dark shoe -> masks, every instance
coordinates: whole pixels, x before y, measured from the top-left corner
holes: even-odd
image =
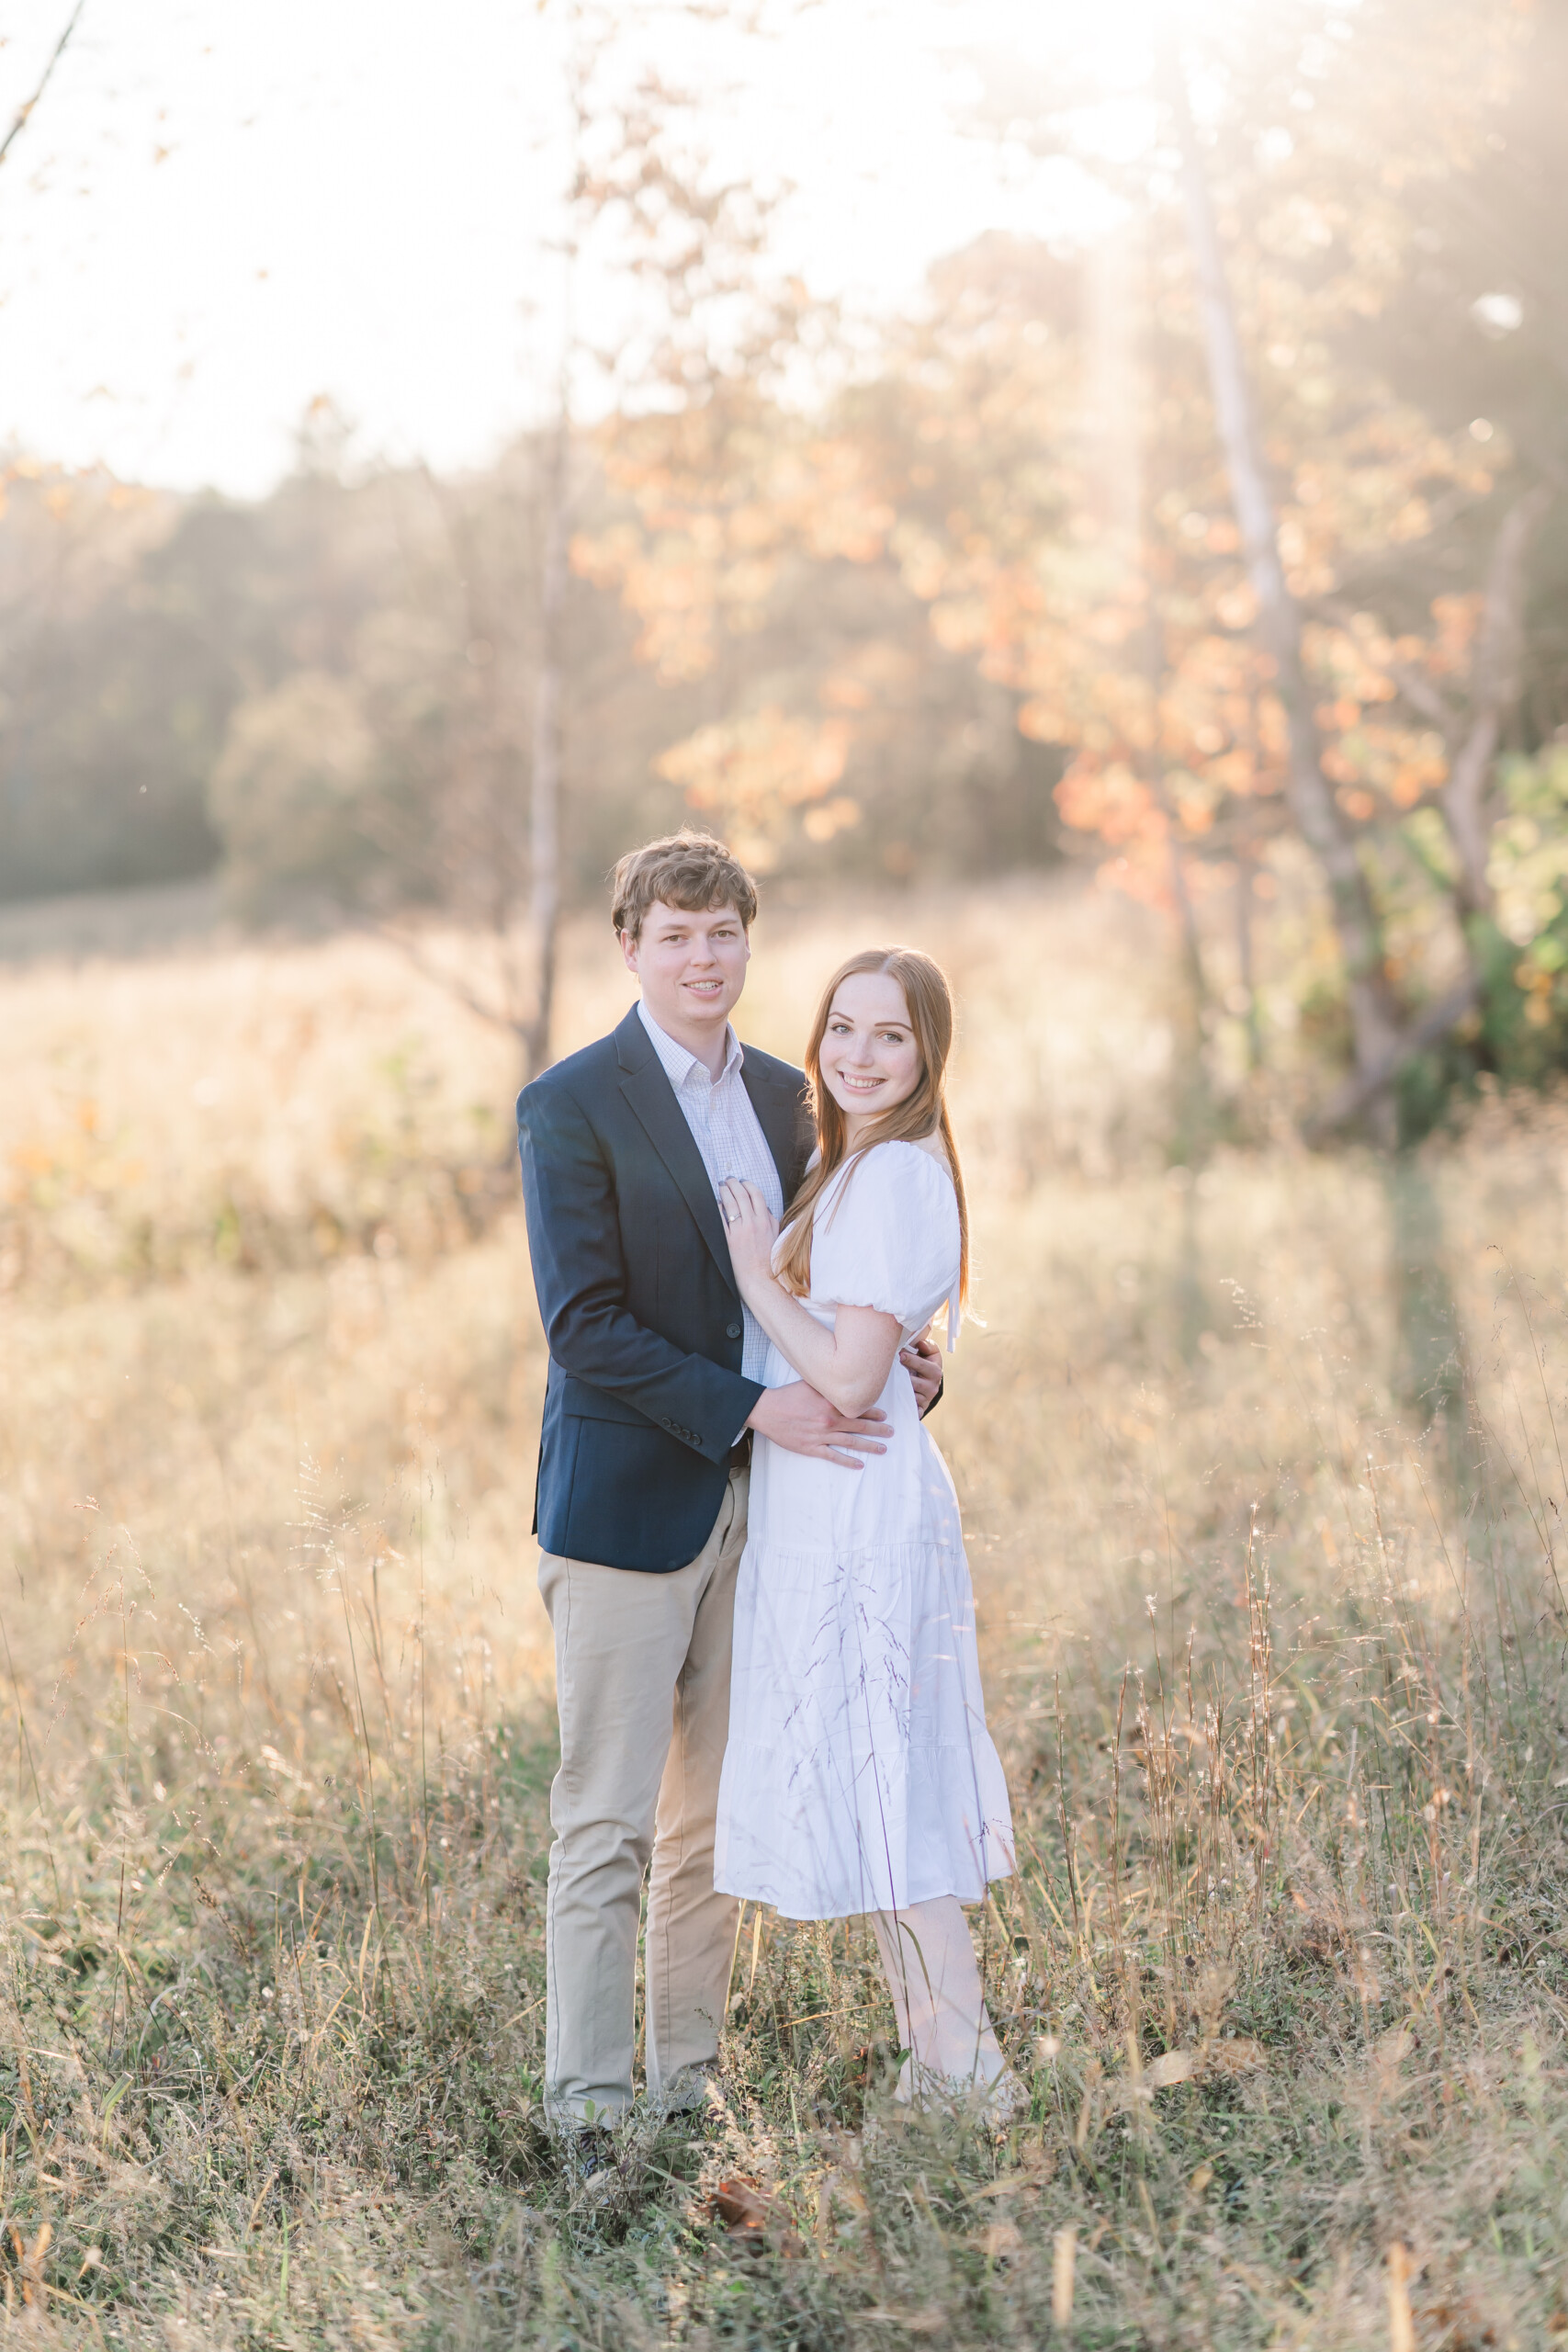
[[[694,2129],[710,2123],[721,2125],[732,2119],[717,2061],[709,2061],[683,2067],[672,2077],[658,2103],[667,2117],[688,2122]]]
[[[595,2205],[613,2190],[618,2177],[614,2145],[609,2132],[597,2124],[573,2129],[557,2129],[552,2135],[560,2177],[574,2203]]]

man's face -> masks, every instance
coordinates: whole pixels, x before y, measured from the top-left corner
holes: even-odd
[[[638,938],[620,934],[626,965],[638,977],[648,1011],[663,1030],[679,1040],[685,1033],[706,1036],[722,1028],[742,991],[750,952],[748,934],[734,906],[723,905],[700,910],[682,910],[655,900],[647,911]]]

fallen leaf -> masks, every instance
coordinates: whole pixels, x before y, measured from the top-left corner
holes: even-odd
[[[1017,2168],[995,2180],[984,2183],[969,2193],[964,2201],[972,2203],[989,2199],[997,2199],[1036,2189],[1052,2177],[1056,2167],[1054,2154],[1034,2150],[1030,2152]]]
[[[1194,2079],[1203,2064],[1203,2052],[1180,2050],[1163,2053],[1138,2071],[1121,2079],[1115,2093],[1116,2104],[1123,2108],[1151,2103],[1156,2091]]]
[[[1156,2090],[1191,2080],[1199,2071],[1200,2060],[1198,2053],[1188,2049],[1164,2052],[1145,2067],[1142,2077],[1145,2086]]]
[[[708,2197],[710,2213],[723,2223],[729,2234],[746,2248],[761,2250],[770,2220],[775,2222],[773,2241],[776,2251],[789,2258],[802,2254],[805,2248],[797,2233],[787,2225],[781,2231],[775,2226],[780,2217],[775,2202],[752,2184],[734,2176],[720,2182]]]
[[[755,2186],[737,2177],[722,2180],[712,2192],[709,2201],[712,2212],[730,2232],[761,2231],[765,2225],[768,2213],[767,2202]]]

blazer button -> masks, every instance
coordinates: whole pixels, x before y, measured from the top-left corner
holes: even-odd
[[[742,1337],[742,1327],[741,1323],[732,1322],[726,1326],[726,1334],[728,1339],[733,1340]]]

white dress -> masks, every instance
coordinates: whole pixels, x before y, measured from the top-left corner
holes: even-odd
[[[715,1883],[719,1892],[768,1903],[795,1919],[834,1918],[951,1895],[971,1903],[1014,1867],[1010,1811],[1000,1761],[985,1724],[971,1584],[952,1477],[919,1415],[909,1374],[897,1359],[878,1402],[890,1426],[888,1447],[857,1472],[791,1453],[758,1437],[751,1471],[748,1538],[737,1587],[729,1731],[718,1803]],[[869,1306],[898,1317],[907,1341],[948,1301],[950,1344],[955,1332],[961,1244],[956,1200],[947,1170],[927,1149],[898,1142],[878,1145],[824,1191],[816,1210],[809,1310],[829,1327],[838,1305]],[[762,1378],[775,1387],[799,1376],[772,1345]]]

